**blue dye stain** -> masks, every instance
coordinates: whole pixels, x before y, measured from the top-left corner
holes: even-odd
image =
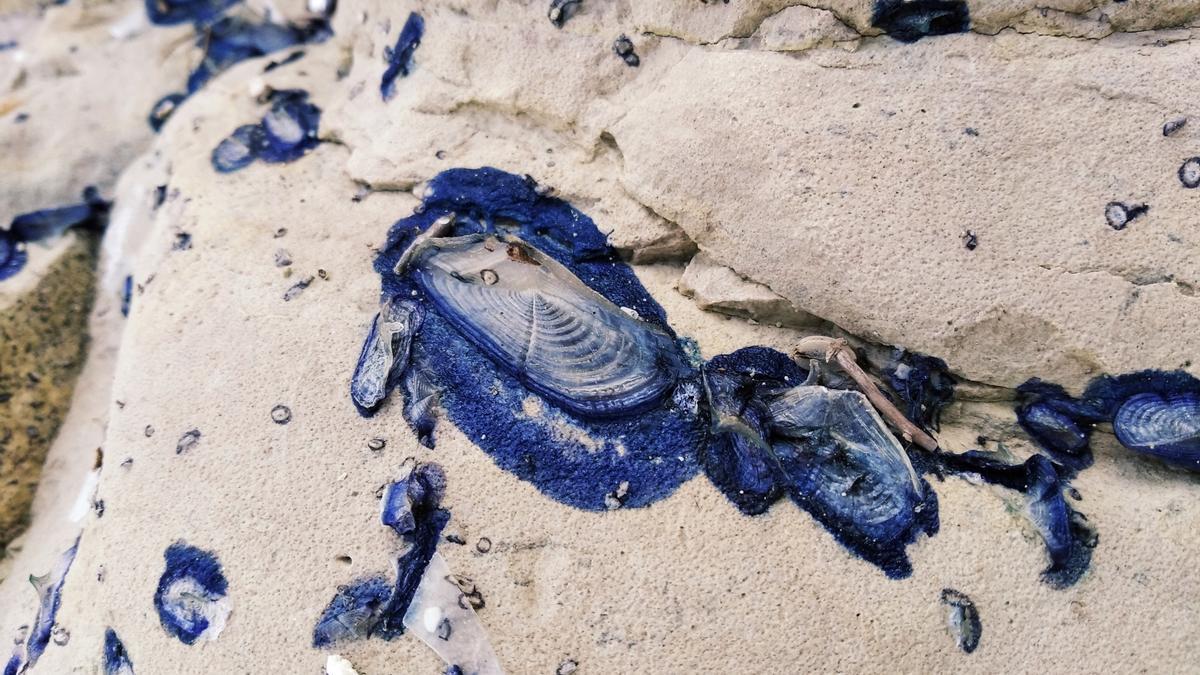
[[[218,560],[214,554],[179,541],[169,546],[164,553],[165,569],[159,581],[153,600],[162,628],[188,646],[194,644],[211,625],[206,612],[211,606],[225,598],[229,586]],[[176,584],[183,584],[184,593],[172,592]],[[188,596],[186,600],[182,599],[180,595]]]
[[[898,41],[908,43],[915,42],[925,37],[965,32],[970,29],[970,18],[967,4],[961,0],[876,0],[872,14],[871,25],[883,31]]]
[[[110,627],[105,630],[104,653],[104,675],[134,675],[132,662],[126,649],[114,630]]]
[[[320,118],[320,109],[308,102],[308,93],[301,90],[280,90],[271,93],[271,107],[258,124],[241,126],[214,148],[211,159],[214,169],[221,173],[230,173],[241,169],[258,160],[270,163],[286,163],[301,157],[319,144],[318,133]]]
[[[582,282],[619,307],[631,308],[644,320],[674,337],[662,309],[650,296],[629,267],[620,261],[592,220],[563,201],[543,194],[534,180],[491,168],[447,170],[431,180],[422,211],[394,224],[374,267],[382,276],[383,298],[404,297],[424,303],[430,310],[413,342],[413,358],[438,392],[438,403],[450,420],[502,468],[527,481],[552,498],[577,508],[600,511],[611,507],[613,493],[620,495],[622,507],[643,507],[665,497],[698,472],[694,451],[705,440],[707,422],[698,406],[699,374],[694,366],[663,404],[642,414],[610,419],[584,419],[541,398],[542,422],[525,413],[526,399],[536,398],[510,370],[500,367],[438,311],[418,282],[407,275],[397,276],[392,269],[414,237],[444,215],[456,214],[452,236],[508,230],[564,266]],[[561,428],[544,422],[545,418],[579,428],[592,444],[562,436]]]
[[[34,666],[49,644],[61,601],[62,588],[77,553],[80,539],[78,536],[73,545],[61,555],[53,570],[40,577],[30,577],[30,581],[39,595],[39,606],[30,632],[23,647],[19,645],[15,648],[12,656],[6,665],[5,674],[23,673]]]
[[[903,408],[908,419],[930,431],[940,430],[940,416],[943,409],[954,399],[955,383],[944,360],[898,349],[883,371],[886,382],[904,403]]]
[[[381,78],[380,89],[383,100],[388,101],[395,93],[395,79],[409,76],[413,66],[413,59],[415,51],[419,46],[424,33],[424,21],[422,15],[412,12],[408,17],[398,37],[394,47],[385,48],[383,56],[387,66]]]
[[[103,200],[93,186],[84,189],[82,203],[19,214],[12,220],[7,230],[0,230],[0,281],[10,278],[22,270],[28,259],[26,244],[56,237],[73,228],[99,232],[105,228],[111,203]]]
[[[384,494],[380,521],[395,532],[406,545],[405,552],[397,559],[395,584],[389,584],[383,577],[370,577],[341,588],[319,618],[313,632],[313,647],[324,648],[340,641],[360,639],[376,636],[389,640],[404,634],[403,620],[450,517],[450,512],[441,507],[446,481],[444,470],[437,464],[419,464],[403,479],[390,484]]]

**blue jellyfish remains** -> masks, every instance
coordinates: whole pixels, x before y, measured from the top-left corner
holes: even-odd
[[[941,601],[948,607],[947,624],[959,648],[966,653],[972,653],[978,646],[982,633],[982,625],[978,611],[975,605],[968,596],[954,589],[946,588],[941,592]]]
[[[562,503],[589,510],[645,506],[668,495],[698,471],[694,452],[706,435],[707,421],[700,407],[700,371],[666,322],[664,313],[588,217],[543,190],[531,179],[487,168],[444,171],[430,182],[421,211],[394,224],[375,265],[383,280],[381,311],[371,326],[352,379],[351,397],[364,415],[374,414],[397,384],[402,391],[405,417],[425,444],[434,445],[437,420],[445,416],[501,466]]]
[[[14,217],[7,230],[0,230],[0,281],[10,278],[22,270],[28,261],[27,244],[54,238],[73,228],[98,232],[105,228],[111,203],[102,199],[95,187],[90,186],[84,189],[81,203],[24,213]]]
[[[1091,461],[1089,442],[1092,425],[1104,422],[1110,423],[1118,441],[1125,447],[1138,453],[1154,457],[1168,464],[1193,471],[1200,471],[1200,380],[1184,371],[1147,370],[1116,376],[1103,376],[1093,380],[1079,398],[1072,397],[1060,387],[1036,381],[1024,384],[1018,391],[1029,395],[1017,409],[1019,421],[1032,438],[1055,459],[1071,465],[1071,458],[1085,457],[1088,465]]]
[[[104,675],[135,675],[132,662],[126,649],[114,630],[110,627],[105,630],[104,653]]]
[[[228,584],[218,560],[214,554],[179,541],[169,546],[164,553],[166,565],[153,598],[155,608],[165,631],[187,645],[193,645],[200,639],[215,640],[224,628],[231,609],[227,596]]]
[[[31,628],[23,644],[18,643],[4,670],[4,675],[18,675],[25,672],[34,666],[50,643],[61,602],[62,587],[77,554],[80,539],[77,537],[72,546],[62,553],[54,568],[43,576],[30,576],[29,581],[39,595],[39,606]]]
[[[395,83],[398,78],[407,77],[413,69],[415,51],[419,46],[424,34],[424,19],[419,13],[411,12],[398,36],[396,44],[392,47],[385,47],[383,56],[387,66],[381,78],[380,87],[381,94],[384,101],[391,99],[395,92]]]
[[[211,159],[214,169],[222,173],[229,173],[244,168],[257,159],[269,163],[283,163],[298,159],[320,143],[317,135],[320,119],[320,109],[308,102],[308,93],[301,90],[278,90],[270,93],[271,107],[258,124],[241,126],[214,148]]]

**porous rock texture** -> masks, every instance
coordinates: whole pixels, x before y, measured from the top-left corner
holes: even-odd
[[[116,627],[140,672],[311,672],[326,658],[310,645],[313,622],[341,584],[390,569],[394,549],[377,519],[376,491],[410,455],[446,466],[452,532],[470,544],[439,547],[452,569],[473,579],[488,602],[479,615],[509,672],[553,672],[575,661],[583,672],[774,672],[780,670],[994,670],[1020,663],[1043,669],[1173,670],[1198,659],[1200,577],[1183,573],[1200,553],[1200,483],[1097,438],[1097,465],[1075,481],[1102,542],[1083,581],[1061,592],[1038,581],[1043,548],[1007,496],[957,479],[938,484],[943,528],[911,548],[915,575],[895,582],[846,552],[811,518],[786,503],[755,519],[742,516],[701,476],[651,508],[594,515],[558,505],[496,466],[451,425],[442,425],[435,452],[419,447],[393,405],[367,421],[355,414],[345,391],[379,292],[370,262],[390,223],[412,212],[424,181],[447,167],[489,165],[532,176],[591,217],[636,269],[679,333],[696,338],[706,357],[756,343],[783,349],[819,327],[939,356],[988,399],[1036,375],[1077,389],[1095,374],[1148,367],[1200,369],[1200,261],[1194,215],[1200,191],[1182,188],[1175,170],[1200,150],[1200,118],[1164,137],[1165,120],[1200,114],[1193,91],[1200,51],[1192,24],[1200,3],[969,2],[973,32],[900,44],[873,26],[870,2],[584,2],[560,29],[547,20],[545,2],[467,1],[426,4],[341,0],[332,21],[335,36],[293,63],[264,73],[267,57],[238,64],[188,100],[155,138],[144,125],[150,103],[183,82],[185,65],[168,77],[154,69],[196,57],[189,28],[151,28],[117,39],[104,26],[141,8],[139,3],[70,4],[48,10],[16,54],[57,53],[81,73],[62,76],[0,51],[3,81],[0,147],[30,161],[0,184],[15,213],[72,200],[87,183],[117,196],[94,332],[120,356],[98,364],[75,402],[107,428],[67,425],[50,455],[58,476],[82,477],[98,435],[106,455],[99,491],[105,514],[89,517],[59,617],[73,638],[50,648],[33,672],[92,672],[100,659],[104,626]],[[218,640],[189,648],[165,635],[150,603],[166,546],[179,539],[217,552],[229,578],[233,616]],[[320,146],[298,162],[214,173],[209,155],[224,136],[262,115],[261,87],[306,89],[322,111]],[[58,482],[35,504],[35,520],[0,587],[0,632],[28,623],[36,606],[23,575],[44,572],[69,539]],[[443,664],[414,638],[353,643],[340,651],[363,673],[439,673]],[[950,410],[943,445],[962,451],[983,433],[1029,453],[1005,406],[961,404]],[[411,10],[423,14],[427,28],[412,71],[386,103],[378,93],[383,57]],[[983,614],[985,639],[971,656],[954,647],[938,597],[945,586],[967,591]],[[1150,211],[1116,231],[1104,220],[1106,203],[1149,204]],[[137,285],[128,322],[115,321],[116,284],[128,269]],[[620,33],[632,37],[641,65],[630,68],[610,48]],[[34,112],[12,133],[13,117],[43,93],[64,103]],[[70,45],[84,24],[94,51],[112,59],[71,57]],[[134,78],[129,108],[98,93]],[[177,455],[177,440],[192,428],[203,433],[195,447]],[[276,3],[279,16],[303,17],[299,3]],[[286,426],[269,418],[277,403],[293,411]],[[79,97],[105,109],[81,115]],[[374,437],[388,439],[383,453],[366,449]],[[294,262],[275,266],[281,248]]]

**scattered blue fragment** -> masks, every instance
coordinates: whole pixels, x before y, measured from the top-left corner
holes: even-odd
[[[0,51],[4,51],[10,49],[16,48],[18,46],[18,42],[15,40],[8,40],[10,41],[0,42]]]
[[[217,18],[227,9],[242,0],[145,0],[145,8],[150,22],[157,25],[174,25],[187,22],[195,23],[200,28]]]
[[[75,558],[81,538],[77,537],[72,546],[63,553],[53,569],[41,577],[30,576],[29,580],[39,595],[39,608],[32,626],[23,646],[18,644],[5,669],[5,675],[23,673],[34,666],[49,644],[61,602],[61,593],[63,584]]]
[[[955,382],[943,360],[898,348],[883,372],[887,383],[906,405],[905,413],[908,419],[930,431],[938,431],[940,427],[940,413],[954,398]]]
[[[135,675],[132,662],[126,649],[114,630],[110,627],[105,630],[104,653],[104,675]]]
[[[111,203],[104,201],[94,187],[89,186],[83,190],[83,199],[81,203],[20,214],[12,220],[7,230],[0,230],[0,281],[10,278],[22,270],[29,259],[25,244],[53,238],[72,228],[102,231],[106,225]]]
[[[1060,386],[1034,379],[1017,388],[1019,402],[1016,412],[1020,426],[1057,462],[1076,471],[1090,466],[1093,460],[1089,445],[1093,425],[1104,420],[1104,415],[1096,405],[1072,397]]]
[[[419,14],[412,12],[408,17],[398,37],[394,47],[385,48],[383,56],[387,66],[382,76],[380,87],[383,100],[387,101],[395,94],[395,80],[399,77],[407,77],[412,70],[414,63],[413,57],[416,50],[419,46],[424,33],[424,18]]]
[[[375,411],[395,384],[400,373],[408,373],[411,342],[424,320],[425,311],[419,303],[396,296],[382,303],[380,311],[374,318],[355,367],[350,390],[352,400],[362,413],[368,415]]]
[[[948,608],[948,625],[960,649],[965,653],[970,654],[977,648],[982,634],[982,625],[978,610],[968,596],[954,589],[946,588],[941,592],[941,600]]]
[[[396,580],[391,586],[381,576],[361,580],[350,586],[341,588],[319,618],[314,630],[313,643],[316,648],[323,648],[343,640],[363,639],[376,635],[389,640],[404,633],[403,620],[450,517],[450,512],[440,507],[446,481],[444,471],[437,464],[417,464],[406,477],[389,485],[382,500],[381,523],[395,531],[407,545],[404,553],[397,559]]]
[[[214,148],[211,159],[214,169],[222,173],[234,172],[247,166],[257,159],[270,163],[290,162],[300,157],[319,144],[317,134],[320,118],[320,109],[307,101],[308,93],[300,90],[280,90],[271,93],[272,105],[259,124],[241,126]]]
[[[179,541],[168,547],[164,553],[165,567],[154,596],[154,604],[164,630],[185,644],[192,645],[200,638],[215,639],[223,628],[230,610],[227,594],[228,585],[219,562],[214,554]]]
[[[187,97],[184,93],[170,93],[158,100],[152,107],[147,120],[153,131],[158,132],[179,106]]]
[[[127,275],[124,280],[121,297],[121,312],[123,316],[128,317],[132,302],[133,288],[133,276]]]

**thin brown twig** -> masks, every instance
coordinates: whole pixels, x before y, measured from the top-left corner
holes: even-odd
[[[854,380],[862,392],[886,420],[899,430],[905,440],[916,444],[926,450],[933,451],[938,450],[938,443],[935,439],[905,417],[882,392],[864,370],[858,365],[853,351],[844,339],[821,336],[812,336],[802,339],[793,351],[797,357],[820,358],[828,362],[836,362],[848,376]]]

